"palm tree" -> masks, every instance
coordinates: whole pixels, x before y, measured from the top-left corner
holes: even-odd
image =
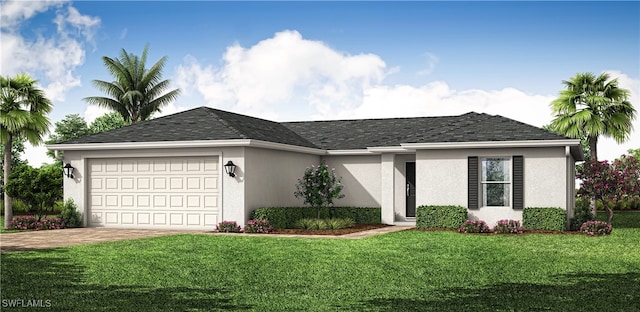
[[[4,178],[5,184],[9,179],[9,175],[11,171],[11,147],[15,137],[22,137],[27,139],[31,144],[36,145],[41,143],[45,134],[48,132],[50,124],[47,114],[52,110],[52,104],[50,100],[46,98],[43,91],[35,86],[37,81],[25,74],[19,74],[12,78],[0,76],[0,138],[5,147],[4,150]],[[12,200],[4,191],[5,219],[5,228],[7,228],[13,217],[12,204]]]
[[[632,130],[632,122],[635,118],[635,110],[632,104],[628,101],[629,91],[618,87],[618,79],[611,80],[608,74],[604,73],[598,76],[591,73],[579,73],[567,81],[562,81],[567,89],[561,91],[559,97],[550,104],[555,117],[551,124],[551,128],[556,132],[572,138],[582,138],[586,137],[590,148],[591,160],[597,160],[597,143],[600,136],[610,137],[621,143],[627,140]]]
[[[118,113],[127,121],[133,123],[150,118],[153,113],[160,112],[162,107],[175,100],[180,93],[179,89],[164,92],[170,85],[170,80],[161,80],[162,71],[167,58],[163,57],[149,69],[145,68],[148,50],[148,44],[144,49],[141,57],[128,53],[122,48],[119,58],[114,59],[104,56],[103,61],[105,66],[115,80],[111,82],[99,80],[93,80],[94,86],[105,93],[108,97],[88,97],[83,99],[89,103],[107,108]]]

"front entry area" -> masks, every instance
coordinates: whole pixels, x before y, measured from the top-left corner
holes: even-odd
[[[406,195],[405,193],[406,199],[406,212],[405,216],[408,218],[414,218],[416,211],[416,189],[415,185],[416,181],[416,162],[405,162],[406,184]]]

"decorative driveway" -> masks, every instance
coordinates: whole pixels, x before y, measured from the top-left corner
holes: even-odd
[[[181,234],[204,233],[204,231],[164,230],[121,229],[103,228],[76,228],[72,229],[35,231],[30,231],[0,234],[0,249],[2,252],[9,251],[21,251],[62,247],[74,245],[112,241],[153,237]]]
[[[184,234],[230,235],[262,236],[276,237],[321,238],[332,238],[357,239],[381,234],[401,231],[410,229],[415,227],[409,226],[389,226],[375,229],[337,236],[327,235],[316,235],[260,234],[216,233],[205,231],[173,230],[120,229],[108,228],[80,228],[57,230],[30,231],[0,234],[0,252],[15,251],[24,251],[53,248],[84,244],[122,240]]]

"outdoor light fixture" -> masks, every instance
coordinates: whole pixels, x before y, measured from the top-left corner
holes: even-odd
[[[235,177],[235,175],[236,165],[230,160],[224,165],[225,171],[230,177]]]
[[[63,167],[64,173],[64,175],[69,178],[74,178],[73,171],[74,171],[74,167],[71,166],[70,163],[68,163]]]

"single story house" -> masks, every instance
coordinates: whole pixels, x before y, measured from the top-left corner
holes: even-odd
[[[64,182],[64,197],[73,199],[83,213],[85,226],[95,227],[185,229],[211,229],[222,220],[233,220],[244,226],[254,208],[274,206],[302,206],[302,201],[294,197],[295,184],[306,168],[324,161],[343,178],[345,197],[336,203],[340,206],[381,207],[383,224],[415,223],[416,205],[460,205],[468,208],[470,218],[484,220],[491,224],[501,219],[521,219],[523,207],[561,207],[573,215],[575,182],[574,162],[583,158],[580,142],[508,118],[473,112],[458,116],[293,122],[275,122],[206,107],[201,107],[117,129],[47,146],[50,150],[64,151],[63,162],[74,171]],[[234,176],[225,173],[224,164],[235,164]]]

